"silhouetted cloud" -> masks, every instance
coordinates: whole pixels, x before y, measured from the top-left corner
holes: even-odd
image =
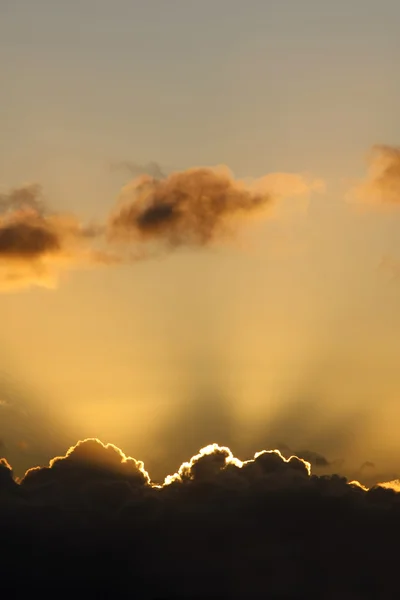
[[[176,408],[170,410],[168,415],[159,426],[156,435],[158,444],[150,449],[149,462],[157,480],[165,477],[165,469],[174,470],[190,455],[197,452],[198,448],[206,446],[216,439],[223,439],[227,445],[231,446],[235,440],[237,429],[232,407],[232,399],[228,397],[215,382],[207,385],[204,381],[198,380],[195,385],[196,391],[177,404]]]
[[[331,467],[331,462],[324,456],[316,452],[309,450],[305,450],[293,451],[289,449],[289,447],[284,444],[278,444],[279,450],[285,455],[293,455],[293,454],[306,461],[309,462],[312,467],[321,468],[325,469]]]
[[[65,456],[52,458],[48,467],[36,467],[27,471],[22,482],[23,485],[33,485],[44,482],[59,482],[82,480],[86,483],[91,476],[102,476],[122,478],[131,483],[142,485],[148,484],[150,480],[142,462],[125,456],[121,450],[112,444],[105,445],[97,439],[92,438],[79,442],[68,450]]]
[[[25,472],[27,468],[35,464],[40,464],[45,460],[49,453],[55,455],[63,451],[71,442],[66,423],[54,414],[49,405],[43,404],[44,399],[31,384],[22,380],[20,376],[0,372],[0,396],[4,402],[0,409],[0,438],[3,444],[0,448],[0,455],[6,458],[13,467],[16,474],[20,476]]]
[[[14,482],[12,469],[7,460],[3,458],[0,458],[0,496],[6,494],[12,493],[18,490],[17,482],[16,484],[15,480]]]
[[[396,481],[369,488],[338,475],[314,476],[309,463],[295,456],[284,458],[279,451],[260,451],[252,459],[240,460],[226,447],[213,444],[202,449],[160,485],[154,485],[141,462],[128,457],[115,446],[91,438],[75,444],[65,455],[51,460],[49,466],[30,470],[18,485],[13,479],[10,465],[4,460],[0,460],[0,528],[3,546],[2,567],[18,593],[40,591],[43,598],[49,590],[62,589],[63,594],[79,590],[87,597],[183,598],[261,598],[267,592],[269,598],[395,598],[397,594],[397,542],[400,531],[400,495],[394,490]]]

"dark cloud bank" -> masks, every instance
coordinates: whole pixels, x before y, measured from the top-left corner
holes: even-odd
[[[54,458],[48,467],[30,469],[19,483],[13,479],[11,468],[3,458],[0,464],[0,531],[2,547],[3,597],[21,597],[38,593],[41,597],[152,598],[398,598],[397,566],[398,542],[400,531],[400,494],[379,486],[368,489],[337,475],[317,476],[312,474],[309,463],[297,457],[285,458],[277,451],[257,453],[253,459],[243,462],[235,458],[228,449],[214,445],[202,450],[161,485],[153,484],[142,462],[127,457],[113,445],[105,446],[97,440],[85,440],[69,450],[65,457]]]

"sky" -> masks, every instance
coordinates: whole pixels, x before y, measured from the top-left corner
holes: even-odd
[[[362,210],[347,199],[347,190],[366,175],[368,153],[376,143],[395,147],[400,137],[398,114],[400,83],[397,66],[400,7],[394,0],[339,0],[329,5],[312,0],[123,1],[83,0],[55,4],[49,0],[3,0],[0,5],[0,84],[3,91],[0,118],[0,192],[38,182],[53,210],[77,214],[86,221],[105,219],[131,174],[123,164],[157,162],[165,173],[203,166],[227,165],[237,178],[259,178],[270,173],[300,173],[324,180],[326,191],[301,199],[286,197],[272,217],[244,224],[232,242],[205,248],[180,248],[152,259],[110,267],[63,271],[55,289],[33,286],[0,293],[0,384],[3,396],[4,451],[18,472],[59,453],[81,438],[96,437],[115,444],[164,475],[205,444],[217,442],[246,454],[276,444],[319,452],[334,460],[342,458],[350,471],[367,460],[375,463],[377,472],[396,472],[399,377],[397,370],[400,284],[391,269],[381,268],[382,259],[400,260],[400,218],[397,210]]]

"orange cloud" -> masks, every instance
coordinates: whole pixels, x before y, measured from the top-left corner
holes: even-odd
[[[370,156],[368,173],[366,179],[355,186],[350,190],[350,197],[359,203],[368,205],[372,207],[394,207],[400,205],[400,148],[398,147],[383,145],[378,145],[373,148]]]
[[[115,262],[111,254],[101,251],[92,245],[97,236],[96,229],[84,227],[74,215],[56,214],[48,211],[42,198],[40,186],[33,185],[15,189],[9,193],[0,196],[0,289],[5,290],[35,285],[51,288],[55,286],[60,272],[67,269],[105,263]]]
[[[321,181],[307,179],[301,175],[280,173],[271,174],[256,180],[236,180],[230,170],[224,166],[213,168],[195,168],[173,173],[162,179],[144,175],[136,179],[123,189],[118,208],[111,214],[108,231],[110,240],[138,243],[146,241],[154,241],[171,248],[184,245],[193,246],[204,246],[224,238],[231,233],[238,221],[251,214],[271,208],[279,198],[287,196],[305,195],[314,190],[321,190]]]
[[[152,255],[146,242],[154,242],[153,253],[179,246],[204,246],[230,236],[244,217],[272,207],[280,198],[290,196],[305,196],[313,191],[321,191],[322,182],[298,174],[274,173],[256,180],[239,181],[235,179],[227,167],[190,169],[165,176],[156,163],[145,166],[131,165],[134,174],[144,170],[151,174],[138,177],[123,189],[118,206],[112,210],[107,224],[84,226],[75,215],[57,214],[48,210],[39,185],[22,186],[0,196],[0,290],[5,290],[36,285],[54,288],[60,274],[64,270],[101,265],[112,265],[140,260]]]

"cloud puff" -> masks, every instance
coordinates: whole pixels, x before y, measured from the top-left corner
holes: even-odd
[[[0,259],[5,260],[33,260],[49,254],[56,254],[61,251],[62,243],[62,236],[54,219],[45,215],[44,205],[42,200],[40,186],[32,185],[12,190],[9,194],[0,194]]]
[[[137,178],[122,190],[120,202],[111,212],[107,223],[83,225],[77,216],[51,212],[48,208],[39,185],[28,185],[0,194],[0,290],[6,290],[35,285],[54,288],[61,272],[70,269],[133,262],[151,256],[146,242],[155,241],[158,253],[162,246],[172,247],[186,245],[204,246],[230,233],[234,220],[269,205],[281,196],[306,194],[319,187],[320,183],[295,174],[272,174],[251,182],[236,181],[227,167],[190,169],[165,176],[155,162],[143,166],[129,163],[129,170],[136,174],[144,172],[148,173]]]
[[[65,456],[56,457],[51,460],[48,467],[36,467],[28,470],[21,484],[30,486],[44,482],[86,481],[92,477],[120,478],[139,485],[148,485],[150,481],[149,475],[144,469],[143,462],[125,456],[123,452],[113,444],[104,444],[96,438],[90,438],[79,442],[68,450]]]
[[[139,243],[145,241],[156,241],[170,248],[184,245],[193,246],[205,246],[230,234],[237,220],[251,214],[270,207],[282,196],[301,195],[306,194],[315,189],[320,189],[321,183],[295,174],[274,174],[252,181],[236,180],[230,170],[224,166],[213,168],[195,168],[173,173],[161,180],[147,175],[137,178],[123,189],[119,205],[109,219],[109,235],[111,240],[129,241]]]
[[[27,286],[34,284],[46,287],[54,287],[61,270],[103,263],[112,262],[111,255],[96,248],[93,242],[98,232],[93,228],[83,226],[75,215],[51,213],[46,207],[39,185],[31,185],[15,189],[8,193],[0,196],[0,288],[4,290]]]
[[[368,174],[365,180],[357,185],[352,189],[350,194],[356,201],[375,206],[387,207],[400,205],[400,148],[398,147],[383,145],[378,145],[373,148],[370,158]]]
[[[182,483],[186,481],[204,481],[213,480],[222,471],[226,469],[229,465],[233,465],[238,468],[242,467],[243,463],[234,457],[229,448],[225,447],[221,447],[216,444],[211,444],[201,449],[199,453],[191,458],[189,462],[183,462],[176,474],[167,476],[165,480],[165,485],[169,485],[176,482]]]

